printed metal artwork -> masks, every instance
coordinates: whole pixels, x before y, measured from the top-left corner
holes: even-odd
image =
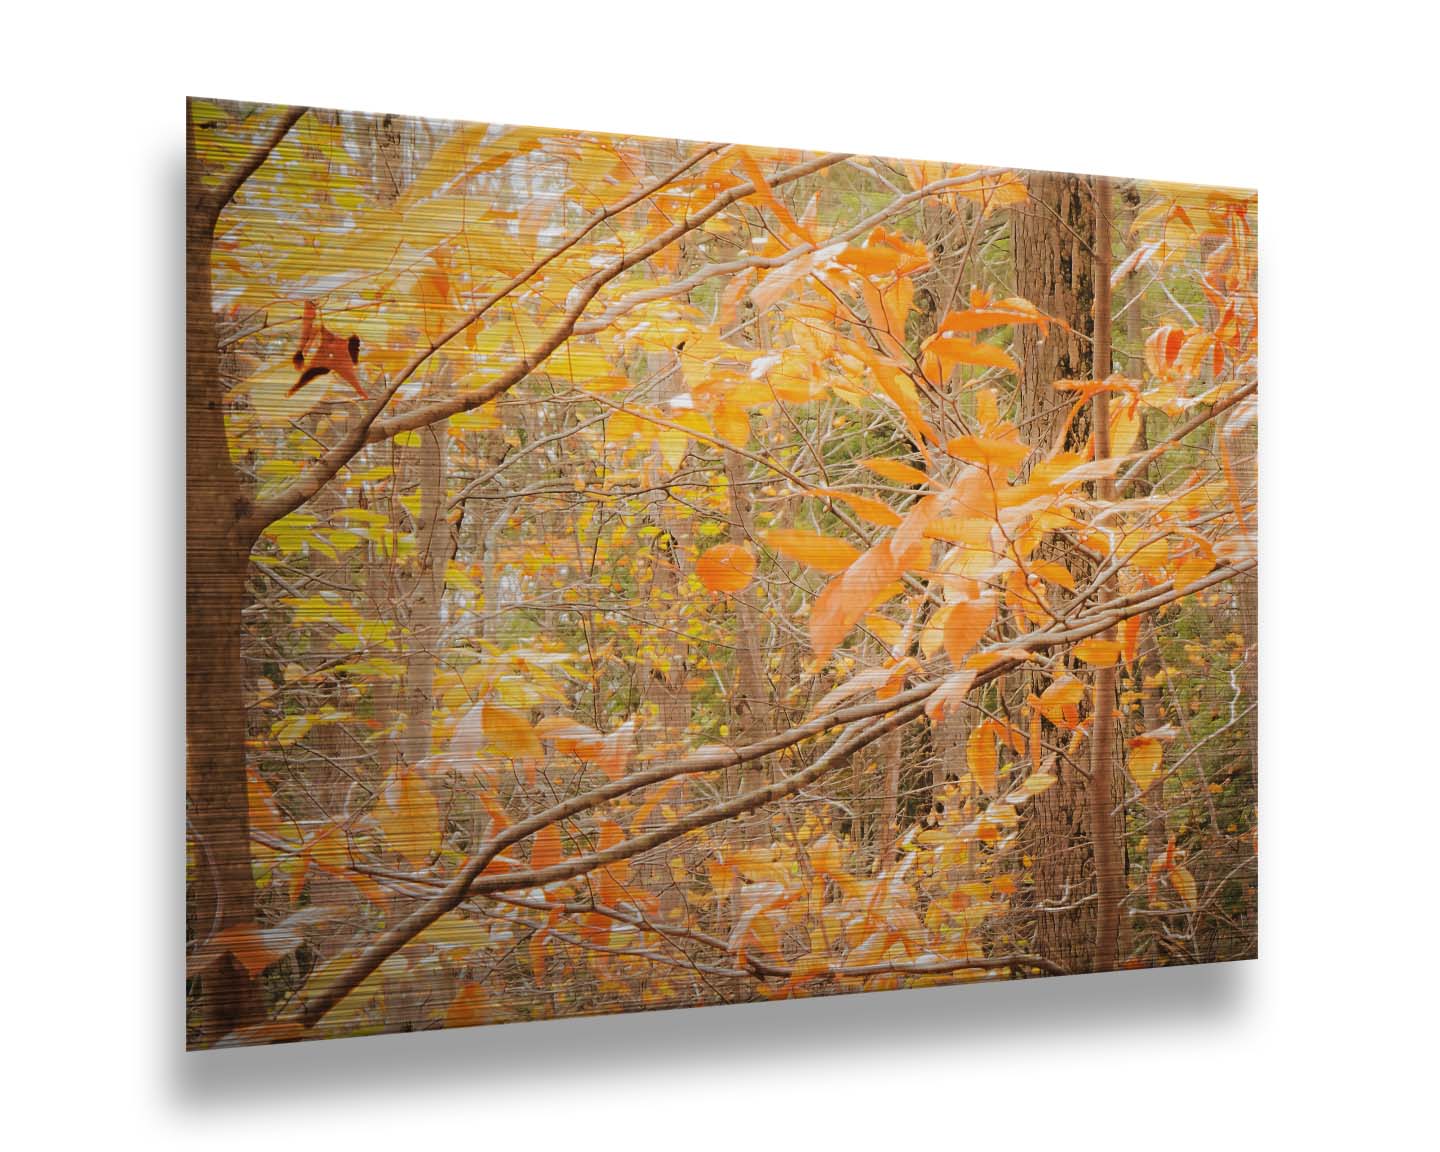
[[[1257,197],[1251,192],[1149,181],[195,99],[187,102],[187,1046],[199,1048],[1245,959],[1257,951],[1256,694]]]

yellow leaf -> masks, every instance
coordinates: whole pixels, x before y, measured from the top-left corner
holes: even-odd
[[[416,771],[402,765],[391,779],[374,811],[388,844],[414,866],[423,866],[440,850],[443,837],[443,819],[439,801]]]
[[[1076,657],[1092,666],[1107,667],[1114,665],[1119,656],[1121,649],[1121,642],[1092,637],[1078,643],[1073,650]]]
[[[953,457],[988,468],[1013,469],[1019,467],[1030,454],[1030,448],[1017,440],[1005,440],[972,436],[963,436],[950,439],[947,445],[947,451]]]
[[[984,792],[993,793],[996,789],[997,780],[998,758],[995,740],[988,724],[983,724],[970,733],[967,743],[967,764],[972,775]]]
[[[1211,572],[1215,566],[1215,562],[1210,556],[1199,554],[1185,559],[1175,568],[1174,585],[1177,592],[1196,583]]]
[[[1023,798],[1029,798],[1041,794],[1057,783],[1058,777],[1050,772],[1032,773],[1017,792],[1023,793]],[[1006,797],[1011,803],[1015,802],[1013,797]]]
[[[1116,406],[1110,417],[1110,456],[1124,456],[1131,452],[1143,427],[1143,416],[1137,405],[1123,404]]]
[[[879,615],[870,615],[863,620],[866,628],[888,647],[892,647],[900,641],[903,633],[902,626],[897,622]]]
[[[706,551],[699,559],[696,566],[696,574],[702,585],[711,592],[737,592],[748,586],[752,579],[756,568],[756,558],[744,545],[720,544]]]
[[[684,459],[688,449],[689,436],[683,430],[667,427],[656,427],[656,439],[660,447],[662,457],[667,466],[672,469],[677,468]]]
[[[1185,867],[1176,867],[1170,873],[1170,879],[1172,884],[1187,906],[1194,908],[1196,901],[1196,884],[1192,875]]]
[[[1130,562],[1132,566],[1149,573],[1154,573],[1158,571],[1169,561],[1169,541],[1163,536],[1139,548],[1131,558]]]
[[[1127,767],[1132,778],[1141,789],[1148,789],[1158,777],[1163,754],[1163,747],[1160,741],[1152,737],[1142,736],[1128,741],[1130,752]]]

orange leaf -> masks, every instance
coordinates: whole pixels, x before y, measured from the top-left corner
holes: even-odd
[[[1181,562],[1175,570],[1174,579],[1174,586],[1177,591],[1187,588],[1200,580],[1214,569],[1215,563],[1211,557],[1201,554],[1190,557]]]
[[[486,997],[484,986],[477,982],[469,982],[464,984],[451,1002],[446,1014],[445,1027],[463,1027],[484,1024],[490,1020],[489,1002]]]
[[[594,759],[595,766],[612,780],[617,779],[624,775],[634,740],[635,720],[632,718],[621,725],[602,740]]]
[[[1125,663],[1129,664],[1134,662],[1138,655],[1140,632],[1142,617],[1134,616],[1125,620],[1121,625],[1122,647],[1122,658]]]
[[[824,572],[839,572],[845,570],[859,558],[860,552],[844,540],[820,534],[797,530],[775,529],[764,534],[763,539],[766,545],[788,558],[808,565]]]
[[[1159,328],[1147,339],[1145,350],[1147,365],[1155,376],[1164,376],[1168,374],[1185,341],[1185,331],[1177,327],[1167,325]]]
[[[1030,447],[1016,440],[1004,440],[971,436],[954,437],[947,443],[947,452],[953,457],[989,468],[1013,469],[1019,467],[1030,454]]]
[[[897,582],[901,571],[887,541],[881,541],[841,574],[832,579],[814,602],[809,623],[810,640],[817,660],[823,663],[865,614],[891,596],[902,586]]]
[[[756,568],[756,559],[746,546],[734,544],[721,544],[710,549],[701,556],[696,566],[696,574],[702,585],[711,592],[737,592],[748,586],[752,579]]]
[[[1073,650],[1076,657],[1092,666],[1107,667],[1114,665],[1120,654],[1121,646],[1118,641],[1104,640],[1097,637],[1092,637],[1078,643]]]
[[[502,705],[487,702],[482,705],[481,726],[489,742],[507,756],[518,759],[543,756],[543,752],[535,731],[525,716],[518,711]]]
[[[997,609],[996,601],[993,595],[986,594],[974,600],[957,602],[951,606],[945,622],[944,641],[946,652],[952,662],[958,666],[985,634],[995,617]]]
[[[563,858],[563,849],[559,825],[551,824],[541,829],[536,835],[532,847],[530,861],[531,869],[543,869],[559,863]]]
[[[1048,561],[1032,561],[1029,569],[1035,574],[1054,584],[1072,591],[1077,587],[1073,574],[1060,563]]]
[[[939,723],[952,712],[952,707],[964,699],[974,681],[976,675],[975,671],[966,670],[950,674],[945,678],[926,703],[925,710],[927,716],[933,723]]]
[[[878,500],[838,490],[822,488],[811,489],[814,494],[826,496],[843,501],[851,507],[860,518],[882,527],[891,527],[901,523],[901,517],[887,505]]]
[[[778,198],[759,165],[751,154],[746,149],[736,149],[741,170],[757,190],[751,194],[766,204],[794,238],[804,243],[812,242],[811,237],[795,219],[788,207]]]
[[[936,328],[937,332],[943,335],[954,333],[978,331],[999,326],[1021,324],[1038,324],[1044,331],[1048,322],[1048,317],[1027,300],[1019,297],[1012,297],[991,305],[984,305],[966,310],[949,312]]]
[[[942,375],[948,375],[949,368],[956,364],[967,364],[988,367],[996,367],[1018,373],[1018,363],[1000,347],[959,337],[936,336],[929,339],[922,346],[923,351],[940,360]]]
[[[210,940],[206,958],[223,956],[226,952],[233,953],[252,976],[257,975],[270,965],[302,944],[304,939],[298,934],[275,929],[262,929],[258,925],[246,923],[232,926],[218,933]]]
[[[929,477],[923,471],[896,461],[885,459],[869,459],[860,462],[868,469],[888,479],[904,484],[928,484]]]
[[[898,250],[884,246],[874,247],[858,247],[850,244],[837,258],[838,262],[864,275],[875,276],[893,274],[899,267],[904,257]]]
[[[396,770],[374,812],[389,845],[414,866],[424,866],[441,848],[443,836],[443,817],[438,799],[415,770],[403,766]]]
[[[587,759],[593,757],[601,748],[601,733],[568,717],[545,717],[535,725],[533,731],[538,738],[553,741],[557,751],[563,754],[573,754]]]
[[[1084,684],[1077,678],[1070,676],[1063,676],[1049,685],[1039,698],[1038,705],[1040,712],[1057,727],[1074,728],[1073,722],[1067,710],[1077,707],[1084,694]]]

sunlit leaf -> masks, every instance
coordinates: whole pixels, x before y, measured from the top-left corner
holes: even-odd
[[[1163,746],[1159,740],[1151,737],[1139,737],[1128,741],[1129,755],[1127,762],[1127,769],[1132,778],[1141,789],[1148,789],[1159,776],[1160,766],[1163,755]]]
[[[439,801],[428,785],[413,768],[402,766],[395,771],[383,792],[375,813],[389,846],[403,856],[414,866],[423,866],[440,850],[443,834],[443,819]]]
[[[1108,667],[1115,664],[1120,654],[1121,644],[1117,641],[1102,639],[1098,637],[1090,637],[1076,644],[1073,650],[1075,657],[1095,667]]]
[[[972,436],[963,436],[950,439],[946,446],[947,452],[952,456],[984,467],[1010,470],[1019,467],[1030,455],[1030,447],[1016,440],[1005,440]]]
[[[995,793],[997,785],[998,756],[995,738],[988,724],[983,724],[972,731],[967,741],[966,758],[968,768],[982,790],[988,793]]]
[[[773,529],[764,533],[762,537],[765,544],[787,558],[806,564],[824,572],[839,572],[849,567],[860,556],[860,552],[846,541],[835,537],[792,529]]]
[[[1195,880],[1190,872],[1182,866],[1177,866],[1169,873],[1171,882],[1177,892],[1188,906],[1193,908],[1196,903],[1197,892]]]
[[[513,758],[540,757],[543,752],[536,734],[527,717],[518,711],[503,705],[486,702],[482,707],[481,725],[488,742],[503,754]]]
[[[993,595],[987,594],[973,600],[961,601],[951,605],[945,622],[944,643],[947,654],[954,665],[960,665],[979,642],[994,620],[997,610],[997,600]]]
[[[864,467],[888,479],[905,484],[928,484],[928,476],[923,471],[897,461],[882,458],[861,461]]]

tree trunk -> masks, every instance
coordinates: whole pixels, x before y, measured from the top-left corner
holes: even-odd
[[[1094,856],[1097,889],[1096,936],[1093,965],[1096,972],[1114,969],[1118,958],[1120,912],[1125,893],[1124,827],[1122,810],[1116,799],[1120,775],[1115,713],[1118,681],[1115,663],[1095,669],[1093,725],[1090,740],[1090,833]],[[1107,378],[1111,371],[1111,298],[1110,287],[1111,249],[1111,185],[1106,177],[1095,178],[1096,221],[1093,367],[1097,378]],[[1096,392],[1093,403],[1094,455],[1097,461],[1110,457],[1109,401],[1106,392]],[[1117,499],[1114,477],[1104,477],[1097,482],[1098,495],[1103,502],[1112,503]],[[1104,586],[1101,595],[1107,602],[1118,593],[1113,576]],[[1114,626],[1101,634],[1103,639],[1114,640]]]
[[[1029,202],[1013,209],[1012,240],[1016,292],[1062,324],[1051,324],[1043,336],[1036,326],[1018,325],[1014,336],[1022,370],[1019,407],[1022,438],[1037,449],[1031,459],[1041,459],[1053,449],[1072,400],[1054,388],[1056,380],[1090,378],[1093,325],[1095,216],[1093,198],[1081,177],[1068,174],[1035,172],[1028,177]],[[1032,858],[1037,913],[1033,950],[1073,971],[1087,971],[1092,965],[1094,937],[1094,872],[1090,842],[1087,783],[1082,774],[1063,759],[1057,765],[1058,783],[1032,801],[1024,837],[1025,853]],[[1079,451],[1090,433],[1084,411],[1071,424],[1064,447]],[[1076,567],[1076,558],[1063,548],[1046,544],[1047,557]],[[1045,686],[1037,680],[1026,688],[1038,693]],[[1046,722],[1045,729],[1053,739],[1061,734]]]
[[[897,730],[883,737],[876,745],[878,764],[882,786],[879,816],[876,874],[881,874],[894,862],[896,849],[901,760],[903,752],[901,731]]]
[[[1069,327],[1051,324],[1043,334],[1036,325],[1018,325],[1014,334],[1022,370],[1020,401],[1020,430],[1022,439],[1048,456],[1072,400],[1069,394],[1054,391],[1056,380],[1088,378],[1092,361],[1090,340],[1093,330],[1095,213],[1091,192],[1083,178],[1072,174],[1035,172],[1028,177],[1029,202],[1014,209],[1011,221],[1016,293]],[[1084,443],[1089,428],[1078,420],[1068,436],[1066,448]]]
[[[211,938],[226,929],[255,919],[256,890],[251,869],[245,753],[246,719],[241,651],[242,620],[251,540],[236,529],[249,500],[228,453],[211,290],[212,225],[208,214],[192,208],[200,188],[192,141],[188,151],[187,190],[193,204],[187,220],[186,304],[186,669],[187,815],[191,853],[188,900],[191,933],[197,954],[203,955]],[[199,975],[197,1031],[188,1038],[192,1044],[210,1044],[234,1028],[260,1020],[264,1009],[260,986],[231,953],[213,959]]]
[[[405,763],[414,768],[430,756],[434,704],[434,681],[441,636],[441,613],[447,568],[454,551],[454,539],[447,516],[445,461],[448,422],[441,422],[420,430],[418,477],[421,496],[419,515],[415,531],[418,572],[408,614],[404,752]]]

